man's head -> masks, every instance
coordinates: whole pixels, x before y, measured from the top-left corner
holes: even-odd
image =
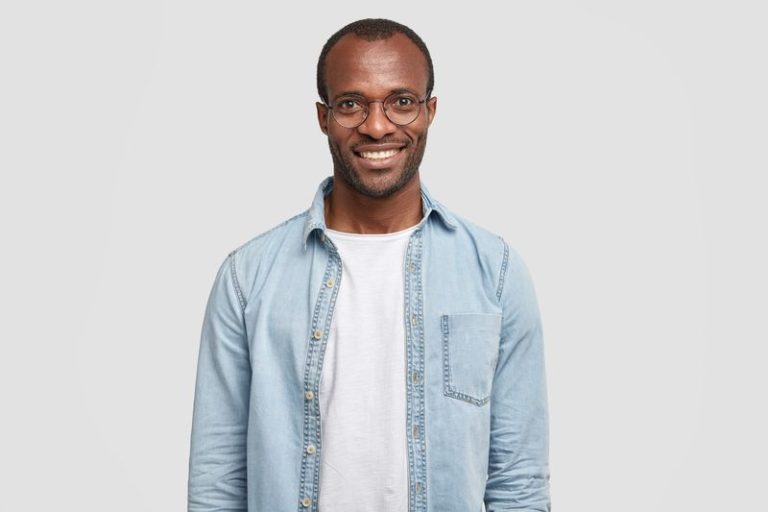
[[[389,20],[367,19],[348,24],[327,41],[318,60],[317,75],[318,92],[323,102],[316,105],[320,128],[327,136],[336,174],[359,193],[373,197],[386,197],[399,190],[417,175],[426,144],[428,128],[435,114],[437,98],[430,97],[434,82],[431,58],[422,40],[409,28]],[[404,124],[413,117],[402,113],[414,108],[415,119]],[[389,108],[384,112],[385,98]],[[349,112],[358,112],[356,117]]]

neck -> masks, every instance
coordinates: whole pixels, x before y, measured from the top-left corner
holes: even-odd
[[[335,175],[333,189],[325,198],[325,223],[328,228],[338,231],[365,234],[384,234],[404,230],[418,223],[422,217],[422,203],[419,177],[417,173],[404,187],[388,197],[373,197],[364,195],[351,188],[344,180]]]

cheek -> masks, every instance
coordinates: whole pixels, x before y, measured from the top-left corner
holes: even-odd
[[[405,131],[414,139],[420,139],[426,136],[429,126],[428,120],[423,111],[422,113],[412,124],[407,126]]]
[[[331,129],[328,134],[330,140],[332,144],[342,149],[347,149],[349,145],[349,134],[345,133],[341,133],[337,130]]]
[[[418,126],[406,131],[406,133],[411,140],[416,144],[420,143],[424,139],[426,135],[427,129],[426,131],[426,126],[422,127],[423,126]]]

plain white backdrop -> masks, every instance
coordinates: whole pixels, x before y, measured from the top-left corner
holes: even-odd
[[[475,2],[453,6],[435,2],[330,2],[95,1],[4,2],[0,8],[0,218],[2,228],[0,378],[0,506],[3,510],[164,511],[185,509],[189,440],[198,345],[205,302],[218,265],[232,248],[308,207],[319,181],[332,172],[327,144],[315,121],[315,63],[324,40],[344,24],[362,17],[388,17],[413,27],[428,43],[435,65],[437,109],[421,171],[423,181],[447,207],[504,236],[524,257],[535,281],[544,323],[550,405],[552,504],[556,511],[625,512],[768,510],[764,487],[768,472],[767,350],[768,258],[766,191],[768,114],[766,9],[761,1]]]

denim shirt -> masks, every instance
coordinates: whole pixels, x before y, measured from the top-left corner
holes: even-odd
[[[453,213],[431,196],[421,181],[422,217],[409,239],[404,260],[404,319],[406,335],[406,428],[408,462],[408,512],[481,512],[484,503],[487,511],[550,511],[548,409],[541,321],[533,284],[525,263],[504,239]],[[334,185],[332,175],[321,181],[310,208],[244,243],[226,256],[218,271],[205,310],[199,348],[189,460],[188,511],[317,512],[322,441],[318,390],[329,328],[339,287],[343,285],[342,262],[333,242],[325,235],[324,200]]]

